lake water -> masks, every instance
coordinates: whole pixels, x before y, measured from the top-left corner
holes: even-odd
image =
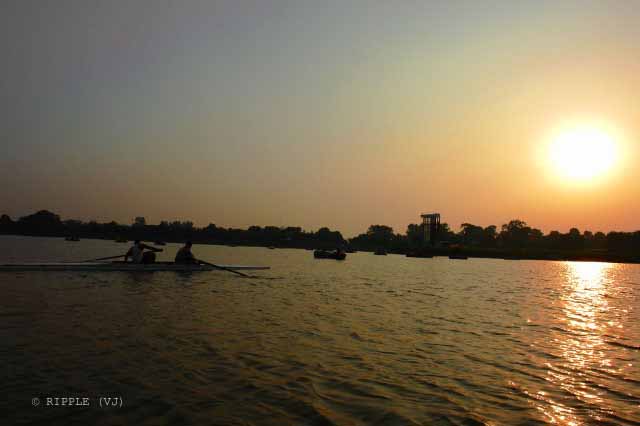
[[[249,279],[224,272],[180,273],[0,272],[0,358],[5,374],[0,386],[0,411],[8,414],[8,424],[61,425],[176,425],[199,424],[242,425],[623,425],[640,424],[640,265],[534,261],[421,259],[363,253],[350,254],[345,262],[313,259],[312,251],[196,245],[193,251],[202,259],[222,263],[271,265],[272,270],[253,272]],[[0,236],[0,262],[77,260],[123,253],[129,245],[92,239],[75,243],[55,239]],[[46,406],[46,397],[88,397],[90,406]],[[122,407],[100,408],[99,397],[122,397]],[[172,259],[178,245],[168,244],[159,259]]]

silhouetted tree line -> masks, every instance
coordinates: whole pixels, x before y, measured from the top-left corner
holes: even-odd
[[[120,224],[115,222],[99,223],[95,221],[85,222],[77,220],[63,220],[57,215],[46,210],[41,210],[34,214],[22,217],[15,222],[7,215],[0,216],[0,234],[11,234],[37,236],[66,237],[71,236],[82,238],[142,240],[149,241],[180,242],[190,240],[196,243],[230,244],[245,245],[333,248],[347,244],[340,232],[324,227],[315,232],[307,232],[298,227],[252,226],[247,229],[224,228],[211,224],[202,228],[195,227],[191,221],[162,221],[156,225],[147,224],[144,217],[136,217],[131,225]]]
[[[441,224],[436,237],[437,242],[434,246],[425,241],[424,227],[420,224],[409,224],[404,235],[395,233],[392,228],[382,225],[371,225],[367,232],[350,240],[351,245],[359,249],[372,250],[378,248],[385,248],[393,252],[402,253],[409,251],[431,251],[438,253],[454,249],[473,255],[502,257],[507,253],[524,257],[545,258],[554,258],[561,253],[573,253],[578,258],[598,258],[606,254],[625,258],[620,260],[640,260],[640,231],[632,232],[610,232],[606,234],[602,232],[581,231],[572,227],[568,233],[552,231],[545,235],[541,230],[528,226],[526,222],[517,219],[501,226],[500,230],[494,225],[484,227],[467,223],[463,223],[459,232],[453,232],[445,222]]]
[[[467,223],[462,224],[459,232],[452,231],[446,222],[441,224],[436,237],[438,243],[434,246],[426,242],[423,224],[410,224],[404,234],[395,233],[392,227],[384,225],[371,225],[366,232],[348,240],[344,239],[341,233],[324,227],[315,232],[304,231],[300,227],[252,226],[247,229],[223,228],[212,224],[198,229],[191,221],[163,221],[156,225],[147,224],[144,217],[136,217],[130,226],[114,222],[100,223],[95,221],[61,220],[59,216],[44,209],[34,214],[22,217],[15,221],[5,214],[0,217],[0,234],[9,234],[58,237],[75,236],[82,238],[139,239],[151,241],[182,242],[188,240],[199,243],[311,248],[329,248],[342,247],[371,251],[382,248],[394,253],[405,253],[416,250],[439,250],[455,248],[476,255],[501,256],[508,253],[525,257],[551,258],[560,253],[573,253],[582,256],[598,258],[604,254],[640,260],[640,232],[581,232],[575,227],[567,233],[552,231],[546,234],[520,220],[513,220],[498,229],[495,225],[484,227]]]

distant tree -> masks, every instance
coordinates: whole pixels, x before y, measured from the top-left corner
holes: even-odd
[[[485,228],[468,223],[463,223],[461,226],[461,230],[457,236],[458,242],[459,242],[465,245],[488,247],[495,247],[497,236],[496,227],[495,225],[491,225]]]
[[[316,237],[319,241],[324,242],[328,242],[336,244],[343,244],[344,240],[340,232],[336,231],[332,231],[326,227],[321,227],[316,233]]]
[[[8,234],[12,232],[14,229],[14,222],[8,215],[4,214],[0,217],[0,233],[4,234]]]
[[[202,229],[200,233],[202,238],[206,242],[213,242],[218,241],[223,239],[224,228],[218,228],[215,224],[211,223]]]
[[[602,249],[606,248],[606,235],[602,232],[596,232],[593,236],[592,247],[596,249],[602,250]]]
[[[279,243],[282,238],[282,232],[280,227],[274,226],[265,226],[262,230],[262,234],[265,241],[269,243]]]
[[[640,231],[635,231],[631,236],[631,249],[635,255],[640,255]]]
[[[28,234],[39,235],[61,235],[63,232],[63,225],[58,215],[46,210],[39,210],[37,213],[23,217],[18,220],[18,226],[21,232]]]
[[[100,234],[104,234],[100,230],[104,227],[95,220],[90,220],[87,224],[83,226],[91,235],[92,236],[100,236]]]
[[[394,235],[393,228],[385,225],[371,225],[367,232],[369,239],[372,243],[380,245],[382,247],[387,247],[393,239]]]
[[[439,227],[437,239],[439,241],[447,242],[452,243],[458,243],[459,237],[452,231],[447,223],[441,223]]]
[[[542,231],[538,229],[534,228],[529,228],[529,231],[526,245],[527,247],[538,248],[542,247],[544,244],[544,235]]]
[[[286,240],[290,241],[295,240],[297,240],[301,238],[303,232],[301,227],[286,227],[283,231]]]
[[[483,233],[484,231],[482,227],[478,226],[468,223],[462,223],[461,226],[461,231],[459,232],[460,242],[466,245],[481,245],[483,238]]]
[[[531,228],[527,226],[526,222],[518,219],[514,219],[507,224],[502,225],[502,230],[499,236],[505,246],[512,248],[523,248],[525,247],[530,236]]]
[[[418,247],[422,246],[425,242],[424,224],[409,224],[406,232],[407,242],[410,247]]]
[[[606,237],[606,241],[607,249],[611,251],[620,252],[631,252],[633,249],[633,234],[629,233],[617,232],[609,232]]]
[[[146,226],[146,221],[145,217],[139,216],[134,219],[133,226],[139,227],[143,227]]]
[[[584,243],[584,248],[591,249],[593,248],[594,242],[594,236],[592,232],[588,230],[585,230],[582,235]]]
[[[67,234],[77,236],[81,231],[84,225],[82,221],[78,220],[68,219],[70,220],[65,220],[63,223]]]
[[[482,238],[482,246],[489,247],[493,247],[495,246],[498,234],[497,233],[497,227],[494,225],[490,225],[483,229]]]
[[[575,228],[571,228],[569,232],[565,237],[566,241],[565,248],[575,250],[584,248],[584,238],[579,229]]]

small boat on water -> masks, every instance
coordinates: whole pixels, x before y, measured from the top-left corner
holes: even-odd
[[[128,241],[127,239],[122,237],[119,237],[115,239],[115,242],[120,243],[127,243]]]
[[[374,251],[374,255],[381,255],[386,256],[387,254],[386,250],[382,249],[377,249]]]
[[[71,263],[67,262],[49,263],[30,263],[8,264],[0,264],[0,272],[47,271],[45,272],[62,271],[105,272],[159,272],[163,271],[178,272],[190,272],[215,271],[221,269],[210,265],[202,264],[177,264],[173,262],[159,262],[148,264],[138,264],[120,261],[112,262],[79,262]],[[249,270],[267,270],[271,268],[267,266],[233,265],[218,265],[219,267],[229,269],[236,271]]]
[[[65,241],[77,242],[80,241],[80,238],[76,236],[67,236],[66,238],[65,236]]]
[[[165,246],[166,244],[165,242],[161,241],[156,241],[155,240],[154,245],[159,246]]]
[[[314,258],[319,259],[324,259],[345,260],[346,258],[346,253],[342,252],[338,252],[323,250],[315,250],[314,253]]]

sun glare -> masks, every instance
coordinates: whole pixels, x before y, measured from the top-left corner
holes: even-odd
[[[558,173],[565,178],[578,181],[588,180],[602,175],[609,171],[615,165],[618,155],[616,143],[608,133],[600,129],[591,127],[580,127],[563,131],[554,138],[551,144],[550,151],[551,162]]]

